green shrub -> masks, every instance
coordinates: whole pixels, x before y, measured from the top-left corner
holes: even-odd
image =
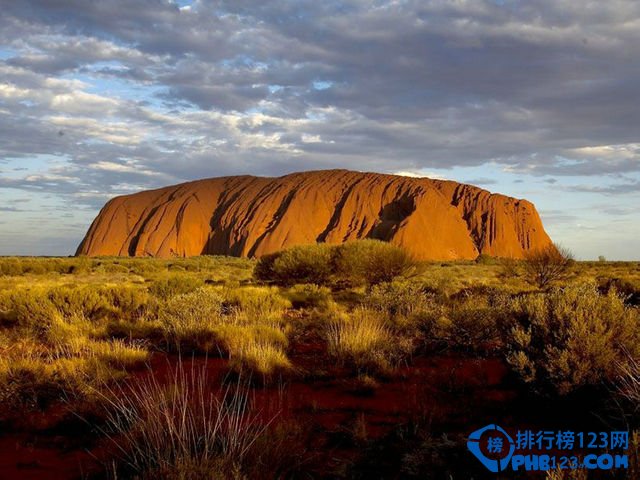
[[[403,316],[408,317],[415,314],[429,309],[434,300],[432,295],[425,292],[419,284],[404,281],[396,281],[379,284],[373,287],[366,297],[365,303],[368,307],[380,310],[391,316]]]
[[[324,285],[329,283],[332,272],[332,247],[326,244],[314,244],[297,246],[260,258],[254,271],[254,275],[258,280],[271,281],[281,285],[293,285],[297,283],[310,283]]]
[[[153,295],[160,299],[165,300],[174,296],[192,292],[203,286],[203,282],[200,278],[189,275],[181,274],[170,274],[170,275],[154,281],[149,287],[149,292]]]
[[[333,257],[333,269],[337,278],[349,286],[372,285],[391,281],[397,277],[405,275],[415,269],[416,263],[408,252],[400,247],[383,241],[368,239],[345,243],[336,247]]]
[[[557,288],[546,294],[540,293],[523,296],[514,301],[513,308],[514,319],[512,327],[507,332],[506,344],[510,346],[508,361],[526,382],[534,382],[542,388],[550,386],[561,394],[565,394],[584,385],[595,385],[616,378],[621,364],[626,364],[630,355],[635,358],[640,352],[640,323],[637,310],[626,306],[620,297],[612,292],[601,296],[593,284],[583,284],[562,288]]]
[[[64,286],[62,287],[55,287],[49,290],[47,297],[54,307],[64,314],[79,314],[91,320],[96,320],[106,317],[111,309],[107,300],[102,294],[103,290],[99,287],[88,286],[72,287]]]
[[[61,315],[60,312],[46,296],[46,290],[42,289],[34,289],[32,290],[18,290],[11,292],[4,292],[0,297],[0,319],[5,326],[13,326],[23,329],[30,329],[36,331],[41,331],[47,327],[53,318]]]
[[[326,285],[338,284],[349,287],[376,284],[390,281],[399,276],[409,274],[417,264],[406,251],[399,247],[386,242],[375,240],[360,240],[340,245],[317,244],[293,247],[279,252],[261,257],[257,263],[253,273],[256,279],[287,286],[303,283]]]
[[[328,287],[320,286],[313,284],[300,284],[292,287],[285,292],[285,296],[291,301],[293,308],[313,308],[321,310],[326,310],[332,307],[335,302]]]
[[[468,351],[475,351],[495,348],[499,346],[501,338],[500,333],[501,328],[509,314],[507,297],[500,295],[469,294],[456,299],[442,311],[441,315],[432,325],[431,333],[434,340],[447,346]]]
[[[187,349],[194,351],[206,352],[213,351],[217,346],[216,327],[222,323],[223,310],[222,312],[223,298],[219,293],[211,289],[202,288],[192,292],[178,295],[171,298],[161,307],[159,319],[167,337],[168,342],[179,350]]]
[[[118,285],[114,286],[98,288],[98,292],[114,312],[113,316],[119,319],[126,319],[139,317],[151,310],[157,308],[157,301],[151,298],[148,292],[143,288],[133,286]]]
[[[258,280],[266,282],[276,282],[276,274],[274,270],[274,263],[277,258],[281,255],[281,252],[276,252],[261,256],[256,263],[253,270],[253,277]]]
[[[46,297],[58,311],[65,315],[81,315],[92,321],[96,321],[108,318],[117,319],[128,318],[141,315],[146,308],[150,301],[149,294],[139,287],[120,285],[108,286],[81,285],[71,287],[67,286],[53,287],[47,292]]]

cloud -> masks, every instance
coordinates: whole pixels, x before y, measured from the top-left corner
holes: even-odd
[[[21,212],[25,211],[25,210],[14,207],[0,206],[0,212]]]
[[[627,194],[640,193],[640,181],[635,181],[631,182],[614,184],[604,186],[586,185],[575,185],[568,187],[572,192],[600,193],[610,195],[623,195]]]
[[[198,1],[185,10],[170,2],[131,1],[53,3],[36,0],[10,3],[4,11],[5,40],[17,54],[5,62],[19,78],[0,87],[11,101],[47,101],[53,118],[62,114],[85,118],[85,136],[116,144],[140,143],[145,130],[152,128],[187,157],[222,159],[222,155],[251,156],[262,162],[265,155],[290,157],[269,161],[273,165],[309,163],[330,166],[339,161],[359,169],[367,164],[427,168],[480,165],[492,161],[529,174],[590,175],[640,171],[636,130],[640,113],[629,100],[637,93],[640,77],[634,66],[640,52],[630,46],[639,36],[633,25],[640,15],[640,8],[627,2],[592,2],[584,10],[566,2],[539,1],[510,6],[488,1],[458,4],[442,2],[351,2],[302,3],[237,1],[221,2]],[[86,86],[60,84],[57,92],[47,82],[67,82],[70,74],[89,75],[102,81],[116,80],[159,89],[153,96],[175,110],[176,122],[186,121],[204,136],[219,136],[211,141],[190,137],[170,119],[153,123],[150,114],[109,95],[90,92]],[[195,109],[219,116],[184,114]],[[58,144],[44,132],[56,152]],[[26,34],[12,37],[18,27]],[[47,141],[35,153],[44,152]],[[43,119],[32,109],[36,121]],[[254,122],[262,114],[267,120]]]
[[[543,210],[539,212],[546,226],[563,225],[576,225],[580,218],[579,216],[572,214],[568,213],[563,210],[559,210]]]
[[[466,180],[463,182],[466,183],[474,185],[494,185],[498,183],[496,179],[489,178],[483,177],[479,177],[481,178],[477,178]]]
[[[109,196],[196,178],[235,174],[279,175],[290,171],[336,167],[420,175],[491,164],[519,181],[536,175],[545,188],[557,188],[553,182],[570,185],[562,191],[604,196],[636,195],[640,172],[639,111],[632,99],[640,97],[640,3],[621,0],[576,2],[544,0],[521,2],[482,0],[472,2],[406,1],[301,2],[240,0],[195,0],[187,9],[170,0],[112,0],[103,2],[26,0],[4,4],[0,25],[0,163],[9,166],[3,170],[0,187],[55,195],[73,204],[95,208]],[[491,185],[501,182],[474,169],[472,183]]]

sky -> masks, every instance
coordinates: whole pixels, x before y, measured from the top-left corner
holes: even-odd
[[[549,235],[581,259],[640,260],[640,2],[572,0],[269,1],[149,0],[0,0],[0,255],[72,255],[101,206],[113,196],[194,179],[239,174],[277,176],[296,171],[339,168],[451,179],[534,202]]]

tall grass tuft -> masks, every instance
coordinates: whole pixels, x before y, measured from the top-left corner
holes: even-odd
[[[330,322],[327,329],[327,337],[329,353],[341,362],[355,367],[359,373],[372,373],[387,374],[413,350],[411,340],[394,334],[393,330],[387,325],[384,318],[379,312],[361,307],[356,309],[349,318],[341,319]]]
[[[620,377],[618,383],[618,392],[631,404],[635,414],[640,413],[640,358],[628,354],[626,361],[618,363],[618,368],[620,372]]]
[[[172,372],[169,381],[161,381],[153,374],[139,383],[125,385],[107,394],[108,410],[105,432],[114,447],[119,467],[115,470],[122,475],[145,479],[157,478],[189,480],[219,478],[244,478],[251,467],[247,461],[255,443],[264,433],[273,419],[262,420],[260,414],[252,409],[248,390],[240,384],[226,387],[223,391],[214,390],[208,379],[205,369],[193,367],[188,371],[181,362]]]

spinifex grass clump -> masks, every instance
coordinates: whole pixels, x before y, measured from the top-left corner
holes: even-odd
[[[290,303],[279,295],[276,289],[265,287],[248,287],[231,290],[224,290],[209,288],[202,288],[190,293],[176,296],[167,301],[160,309],[160,321],[167,337],[168,345],[184,353],[211,353],[230,357],[233,370],[251,370],[266,377],[290,369],[291,365],[286,356],[285,350],[288,344],[286,333],[287,327],[283,319],[283,313]]]
[[[326,336],[328,343],[329,353],[342,363],[354,367],[357,373],[388,374],[411,353],[413,348],[412,339],[396,334],[386,318],[377,311],[365,308],[357,308],[347,317],[336,319],[328,324]]]
[[[165,479],[205,479],[248,478],[256,469],[255,460],[260,458],[260,452],[253,451],[256,441],[264,434],[273,419],[263,418],[252,407],[248,389],[239,382],[222,390],[214,389],[208,379],[206,370],[193,367],[187,371],[181,363],[171,371],[169,381],[161,381],[152,374],[143,380],[111,390],[105,396],[107,415],[107,425],[104,430],[114,447],[117,460],[114,477],[118,478]]]
[[[124,288],[56,287],[48,289],[19,290],[0,296],[0,319],[6,328],[0,329],[0,401],[11,407],[33,407],[44,408],[54,401],[74,397],[84,397],[91,394],[93,386],[121,378],[126,370],[144,363],[149,355],[143,344],[105,336],[106,326],[112,316],[131,315],[141,306],[140,297]]]

